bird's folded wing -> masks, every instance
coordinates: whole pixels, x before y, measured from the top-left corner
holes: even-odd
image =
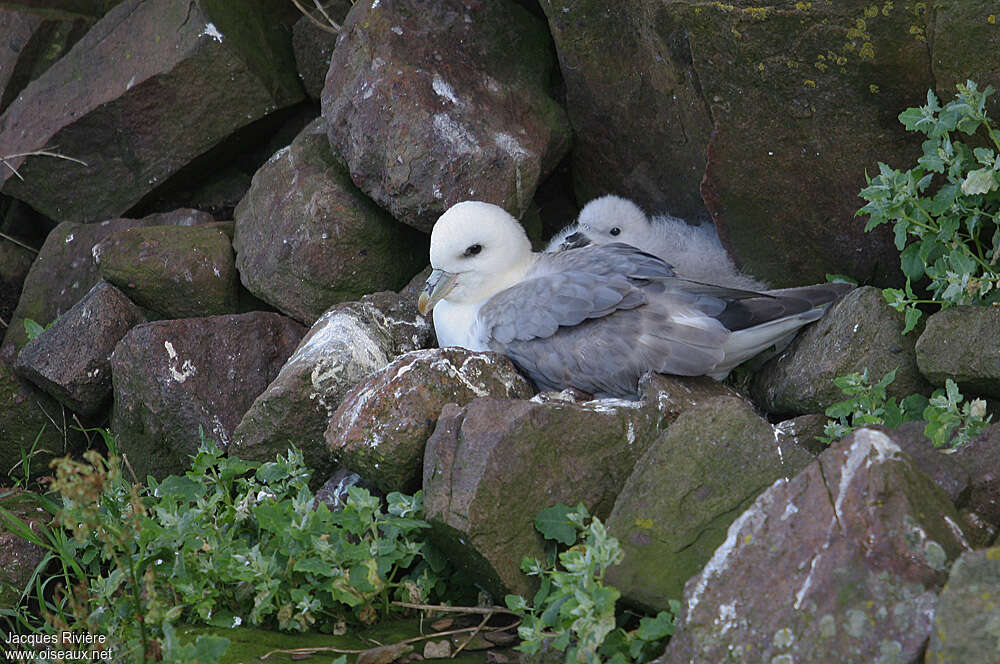
[[[620,309],[633,309],[647,302],[647,298],[641,289],[621,275],[607,276],[586,272],[562,272],[525,280],[490,298],[479,311],[478,320],[486,339],[500,344],[550,337],[561,327],[573,327],[588,319],[600,319]]]

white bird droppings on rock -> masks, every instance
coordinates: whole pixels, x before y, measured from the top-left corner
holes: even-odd
[[[200,36],[208,36],[215,40],[219,43],[223,43],[223,36],[216,26],[210,22],[205,25],[205,27]]]
[[[190,359],[184,360],[179,369],[177,368],[178,358],[178,353],[169,341],[164,341],[164,346],[167,351],[169,362],[168,370],[173,380],[179,383],[183,383],[190,377],[197,373],[197,369],[193,364]]]
[[[435,73],[432,79],[432,87],[436,94],[447,99],[452,103],[458,105],[459,101],[451,87],[439,74]]]

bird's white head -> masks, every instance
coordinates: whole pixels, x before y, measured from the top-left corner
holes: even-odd
[[[593,200],[586,204],[579,214],[577,223],[581,230],[593,244],[606,244],[614,242],[621,242],[642,248],[646,246],[652,227],[648,217],[638,205],[627,199],[612,195],[607,195]]]
[[[430,258],[433,271],[420,297],[419,306],[422,313],[427,313],[439,299],[457,303],[477,302],[484,300],[519,281],[534,260],[530,242],[522,226],[500,206],[478,201],[465,201],[452,206],[438,219],[431,233]]]

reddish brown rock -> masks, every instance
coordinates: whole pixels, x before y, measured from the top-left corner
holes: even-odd
[[[356,472],[382,490],[412,493],[420,488],[425,445],[445,404],[465,405],[475,399],[488,396],[500,399],[528,399],[534,392],[531,385],[505,357],[492,353],[476,353],[459,348],[450,348],[414,351],[401,356],[369,377],[348,393],[331,419],[325,435],[327,444],[337,463]]]
[[[423,484],[426,517],[433,525],[432,536],[449,558],[492,592],[501,594],[505,589],[524,595],[533,591],[532,580],[518,570],[523,555],[544,556],[541,538],[533,527],[533,519],[541,509],[559,503],[574,505],[582,501],[597,516],[606,519],[622,486],[649,445],[682,412],[713,396],[735,395],[730,389],[710,379],[679,379],[656,375],[641,383],[643,401],[607,399],[578,403],[567,393],[542,393],[529,401],[480,398],[462,408],[446,405],[425,450]]]
[[[199,430],[225,450],[229,445],[235,428],[253,401],[275,377],[305,333],[305,328],[288,318],[274,313],[251,313],[236,315],[162,321],[140,325],[129,332],[117,346],[112,356],[114,403],[111,430],[118,435],[121,448],[141,480],[148,474],[161,478],[169,474],[185,472],[200,443]]]
[[[85,163],[43,156],[16,157],[10,160],[23,179],[13,176],[8,168],[0,171],[0,180],[4,193],[28,202],[33,208],[59,221],[92,221],[122,214],[168,177],[242,126],[302,99],[304,93],[295,77],[290,41],[282,26],[273,24],[266,0],[254,0],[236,5],[218,0],[190,4],[181,0],[124,0],[97,22],[67,55],[30,84],[0,117],[0,142],[6,154],[20,154],[56,145],[63,154]]]
[[[339,304],[328,311],[314,324],[277,376],[255,400],[235,431],[231,453],[246,459],[269,461],[293,445],[302,451],[307,465],[316,470],[313,479],[322,482],[332,469],[332,457],[323,437],[332,417],[345,395],[356,385],[400,354],[429,346],[433,338],[431,323],[417,313],[414,298],[406,298],[391,292],[380,292],[364,297],[359,301]]]
[[[821,319],[803,328],[788,347],[754,373],[750,388],[756,401],[768,412],[778,414],[823,413],[827,407],[846,398],[842,391],[833,382],[835,378],[868,369],[870,382],[875,384],[887,372],[895,370],[896,376],[887,394],[900,399],[916,392],[930,393],[930,386],[920,373],[915,352],[916,337],[914,333],[903,335],[903,316],[889,307],[878,288],[862,287],[853,290],[831,306]]]
[[[51,395],[68,408],[78,413],[91,415],[99,412],[109,401],[112,389],[110,356],[118,342],[133,326],[146,321],[145,315],[121,291],[106,282],[99,282],[89,293],[40,335],[27,343],[18,356],[15,366],[17,372]]]
[[[942,490],[916,468],[908,456],[884,433],[863,429],[833,445],[796,477],[775,482],[730,526],[727,537],[701,572],[686,583],[678,629],[658,664],[715,663],[725,661],[875,662],[892,655],[892,661],[919,662],[931,630],[938,592],[947,578],[950,565],[968,547],[952,505]]]
[[[399,289],[427,263],[428,236],[393,219],[356,188],[331,149],[321,117],[304,129],[289,146],[278,151],[255,175],[250,189],[237,207],[234,244],[241,281],[251,293],[309,326],[335,303],[355,300],[371,292]]]
[[[783,444],[774,427],[760,417],[746,400],[730,396],[708,399],[685,411],[651,444],[624,485],[606,522],[609,532],[621,542],[626,558],[608,571],[607,579],[630,604],[641,606],[654,613],[669,609],[669,600],[680,598],[684,583],[706,563],[726,537],[727,528],[760,493],[778,479],[793,477],[811,462],[814,456],[793,444]]]
[[[95,248],[102,277],[119,288],[138,304],[171,319],[228,314],[237,312],[239,278],[229,235],[213,224],[187,227],[167,225],[129,228],[114,233]]]
[[[555,63],[545,23],[510,0],[470,3],[458,0],[429,3],[413,0],[384,0],[356,3],[344,22],[322,95],[323,114],[334,151],[343,156],[358,187],[399,220],[427,232],[442,212],[458,201],[473,199],[499,204],[518,218],[524,214],[540,181],[553,169],[569,148],[570,131],[563,112],[552,96],[551,83]]]
[[[24,329],[24,320],[30,318],[44,327],[79,301],[100,279],[97,258],[100,252],[99,245],[117,231],[136,226],[164,224],[190,225],[211,222],[211,215],[193,210],[182,209],[166,213],[149,215],[140,219],[117,218],[94,224],[64,222],[49,233],[25,280],[22,293],[3,340],[3,348],[20,348],[27,339]]]
[[[557,51],[566,88],[566,108],[575,133],[572,160],[574,188],[580,204],[607,193],[630,197],[651,213],[667,212],[684,217],[708,216],[699,191],[712,124],[692,60],[689,29],[673,15],[673,3],[631,1],[617,4],[612,12],[603,0],[541,0]]]

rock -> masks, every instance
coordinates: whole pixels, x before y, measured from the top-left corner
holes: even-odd
[[[31,455],[30,467],[33,475],[47,468],[51,459],[77,450],[82,444],[82,435],[72,427],[73,421],[60,404],[25,380],[15,375],[12,366],[0,358],[0,477],[6,477],[13,471],[14,476],[23,477],[22,455]]]
[[[441,349],[417,350],[402,355],[364,380],[346,395],[331,419],[325,435],[326,442],[337,463],[362,475],[383,491],[415,492],[421,485],[425,445],[445,404],[452,403],[461,407],[477,398],[489,396],[501,399],[528,399],[535,393],[532,386],[505,357],[494,353],[476,353],[460,348],[450,347]]]
[[[167,224],[190,225],[212,221],[211,216],[194,210],[178,210],[170,213],[149,215],[140,219],[117,218],[94,224],[64,222],[49,233],[25,280],[23,290],[9,327],[4,337],[2,347],[21,347],[27,340],[23,324],[25,319],[30,318],[44,327],[80,300],[101,279],[94,251],[104,240],[117,231],[136,226]]]
[[[593,514],[606,519],[620,490],[640,456],[679,413],[712,396],[733,395],[733,391],[710,379],[679,379],[656,375],[641,382],[643,401],[607,399],[576,403],[563,393],[543,393],[529,401],[479,398],[462,408],[446,404],[425,449],[423,481],[425,519],[433,525],[429,536],[450,560],[497,597],[505,590],[525,595],[533,591],[533,580],[519,572],[522,556],[545,557],[541,539],[532,523],[539,510],[557,503],[572,505],[583,502]]]
[[[13,4],[25,11],[34,13],[40,16],[63,19],[75,19],[80,18],[93,20],[99,18],[122,0],[16,0]]]
[[[158,478],[187,471],[199,445],[199,428],[224,451],[233,438],[233,431],[253,401],[274,378],[306,331],[299,324],[281,315],[269,313],[246,314],[152,322],[134,327],[119,343],[112,356],[114,404],[111,428],[140,480],[151,474]]]
[[[371,495],[384,496],[377,489],[358,474],[345,469],[337,469],[320,487],[315,493],[315,504],[324,503],[332,511],[340,510],[345,506],[349,495],[349,488],[354,486],[367,490]]]
[[[1000,547],[963,553],[953,566],[948,580],[940,595],[925,661],[929,664],[962,664],[974,662],[996,662],[998,653],[997,644],[1000,630]]]
[[[35,252],[29,249],[7,241],[0,241],[0,317],[6,326],[11,319],[17,304],[23,285],[35,256]]]
[[[545,23],[509,0],[475,3],[452,0],[427,4],[413,0],[382,0],[355,4],[345,20],[323,90],[322,105],[331,144],[346,160],[354,183],[399,220],[427,232],[443,211],[457,202],[471,198],[501,205],[516,217],[522,217],[540,181],[555,167],[570,146],[570,131],[565,115],[552,96],[550,84],[556,68]]]
[[[331,152],[322,119],[315,120],[287,148],[280,150],[255,174],[251,188],[235,210],[236,232],[234,243],[241,280],[250,292],[308,326],[335,303],[354,300],[369,292],[399,289],[428,262],[428,237],[396,221],[379,208],[353,185],[349,176]]]
[[[36,78],[68,50],[88,29],[90,21],[71,18],[53,18],[50,14],[47,19],[40,15],[27,12],[24,8],[6,9],[0,7],[0,33],[6,37],[0,48],[0,112],[4,111],[30,81]]]
[[[952,458],[965,469],[969,477],[969,495],[964,504],[969,510],[977,515],[995,531],[1000,529],[1000,424],[992,424],[979,436],[969,443],[958,448]]]
[[[547,16],[566,87],[566,108],[575,133],[572,161],[574,187],[581,204],[608,192],[633,199],[650,213],[669,212],[686,218],[707,217],[699,189],[706,162],[706,150],[712,130],[711,114],[693,66],[689,30],[672,15],[674,6],[650,2],[631,2],[608,11],[603,2],[556,0],[539,1]]]
[[[689,32],[690,54],[713,124],[701,194],[723,239],[743,269],[770,284],[788,286],[822,281],[827,272],[847,273],[862,281],[900,281],[898,256],[887,227],[864,233],[866,218],[853,216],[860,206],[857,194],[865,186],[864,171],[873,172],[879,161],[898,165],[915,164],[923,136],[906,133],[896,116],[908,106],[923,104],[925,91],[935,85],[927,36],[931,21],[929,12],[860,3],[785,3],[777,7],[759,7],[746,2],[706,6],[694,0],[673,4],[662,23],[680,22]]]
[[[952,454],[947,454],[935,448],[924,432],[927,423],[922,421],[905,422],[896,429],[878,426],[869,428],[886,433],[910,458],[914,466],[932,480],[941,488],[956,507],[961,505],[967,497],[970,486],[970,471]]]
[[[186,227],[165,225],[130,228],[115,232],[96,248],[101,276],[124,291],[136,303],[170,318],[185,318],[236,313],[238,297],[238,277],[230,238],[218,228],[208,225]]]
[[[312,16],[321,22],[324,27],[320,27],[304,15],[293,26],[292,43],[298,73],[307,94],[312,99],[319,101],[330,64],[331,57],[337,40],[337,35],[318,11],[313,11],[313,7],[308,7]],[[330,18],[341,25],[352,5],[351,0],[336,0],[324,3],[324,8]]]
[[[21,593],[33,577],[36,569],[45,557],[46,552],[43,548],[16,535],[5,522],[5,516],[0,514],[0,607],[18,607],[21,603]],[[33,495],[18,489],[9,489],[0,487],[0,508],[7,511],[33,531],[37,532],[52,517],[32,500]]]
[[[314,324],[276,378],[254,402],[235,431],[231,452],[243,458],[266,462],[292,445],[302,450],[307,465],[315,469],[314,478],[326,476],[332,469],[332,459],[323,437],[329,422],[347,392],[370,374],[386,365],[399,354],[427,346],[432,338],[431,324],[416,312],[415,301],[402,298],[395,293],[383,292],[364,297],[361,301],[340,304],[332,308]]]
[[[106,282],[99,282],[82,299],[41,334],[26,344],[18,356],[14,370],[51,395],[70,410],[87,415],[97,414],[108,404],[112,391],[110,356],[116,345],[130,329],[146,320],[141,311],[119,290]]]
[[[916,359],[920,372],[934,385],[944,385],[948,377],[955,381],[964,395],[974,394],[1000,398],[1000,310],[996,307],[957,306],[941,310],[928,317],[925,328],[916,343]]]
[[[896,378],[886,392],[900,399],[916,392],[929,393],[930,389],[918,372],[914,355],[915,335],[902,335],[903,324],[902,315],[889,307],[878,288],[862,287],[852,291],[833,304],[822,318],[801,331],[786,351],[764,365],[754,376],[751,388],[755,401],[770,413],[781,414],[823,413],[828,406],[847,398],[833,382],[834,378],[868,369],[870,382],[874,384],[888,371],[896,369]]]
[[[884,433],[863,429],[832,445],[793,480],[778,480],[730,526],[726,539],[701,572],[686,583],[678,628],[659,663],[742,661],[853,662],[918,662],[931,631],[938,590],[946,580],[949,566],[967,547],[954,509],[944,493],[916,468],[908,456]]]
[[[733,397],[717,397],[684,411],[641,457],[622,489],[606,522],[609,533],[619,539],[625,553],[624,561],[608,570],[606,581],[620,590],[624,600],[654,613],[669,609],[668,600],[680,598],[685,581],[702,568],[725,538],[728,527],[773,481],[794,476],[811,462],[814,456],[794,445],[779,445],[775,428],[758,416],[746,401]]]
[[[304,98],[295,74],[290,44],[283,27],[270,21],[266,0],[242,3],[237,12],[231,3],[213,0],[192,4],[179,0],[124,0],[97,22],[72,50],[26,87],[0,118],[0,142],[7,154],[25,153],[57,144],[61,153],[79,161],[42,156],[19,157],[9,160],[24,179],[11,176],[9,169],[0,170],[0,180],[4,193],[19,198],[47,216],[62,221],[92,221],[124,213],[169,176],[240,127]],[[122,64],[122,53],[128,54],[127,67]]]
[[[811,454],[817,455],[826,449],[826,445],[816,438],[823,436],[828,419],[825,415],[815,414],[807,414],[777,423],[774,427],[776,435],[780,444],[787,442],[791,443],[807,451]]]
[[[996,89],[1000,87],[1000,71],[997,66],[997,54],[1000,50],[1000,35],[995,27],[1000,16],[996,12],[996,6],[988,0],[942,0],[935,5],[935,11],[928,39],[934,55],[931,61],[935,89],[942,91],[953,91],[956,84],[963,83],[970,79],[979,83],[982,90],[989,83]],[[1000,100],[995,95],[987,105],[987,112],[995,119],[1000,113]]]

